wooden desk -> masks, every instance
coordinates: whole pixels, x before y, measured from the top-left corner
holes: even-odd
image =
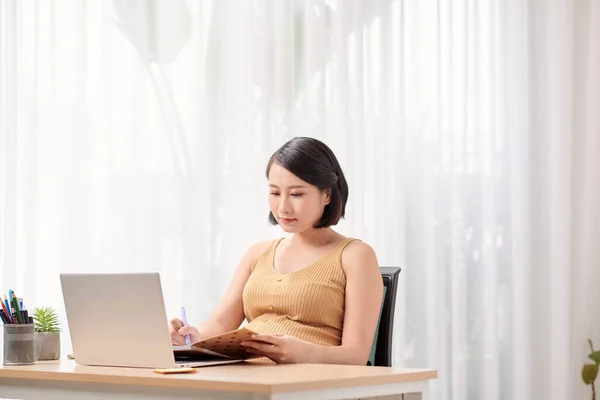
[[[403,398],[427,400],[429,380],[437,378],[437,372],[433,370],[399,369],[392,368],[311,364],[269,365],[254,365],[240,364],[198,368],[197,373],[163,375],[144,369],[81,366],[72,360],[64,359],[51,362],[40,362],[32,366],[0,366],[0,396],[28,400],[80,400],[85,399],[98,400],[107,398],[118,400],[130,399],[225,400],[322,400],[367,398],[414,393]]]

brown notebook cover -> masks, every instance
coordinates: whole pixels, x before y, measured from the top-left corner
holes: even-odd
[[[260,355],[252,354],[247,352],[245,347],[241,346],[241,342],[245,340],[250,340],[251,336],[256,333],[243,327],[237,330],[228,332],[200,341],[193,343],[189,346],[174,346],[174,351],[177,358],[185,357],[190,359],[201,358],[206,358],[206,356],[217,356],[234,359],[247,359],[261,357]]]

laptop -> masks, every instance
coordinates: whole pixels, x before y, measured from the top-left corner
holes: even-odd
[[[75,360],[78,364],[99,366],[156,368],[201,367],[237,363],[243,361],[202,354],[202,359],[176,359],[170,338],[159,273],[110,273],[92,274],[62,273],[60,278],[69,329]]]

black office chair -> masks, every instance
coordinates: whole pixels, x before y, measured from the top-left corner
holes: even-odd
[[[367,365],[384,366],[392,366],[392,350],[393,328],[398,281],[398,277],[401,270],[399,267],[380,267],[382,277],[384,286],[384,293],[383,300],[378,327],[374,340],[373,347]]]

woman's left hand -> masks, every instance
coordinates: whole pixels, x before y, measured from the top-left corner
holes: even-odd
[[[254,354],[258,354],[269,358],[278,364],[289,363],[300,363],[315,362],[312,359],[315,352],[316,345],[299,339],[293,336],[278,334],[257,334],[252,336],[250,340],[245,341],[240,344],[246,347],[248,352]]]

